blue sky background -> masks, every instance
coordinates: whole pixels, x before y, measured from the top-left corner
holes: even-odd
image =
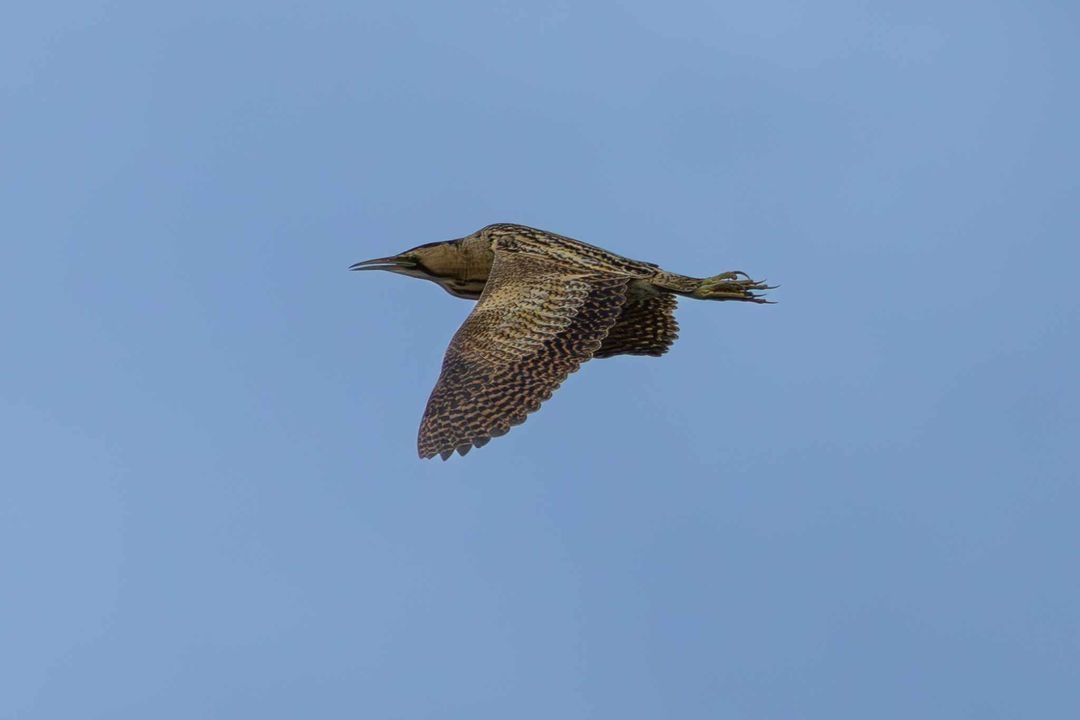
[[[1078,11],[1068,2],[484,2],[403,4],[351,2],[81,2],[9,7],[0,31],[2,260],[0,384],[0,718],[955,718],[1080,717],[1080,405],[1078,293]],[[739,268],[782,285],[775,306],[682,302],[682,337],[665,359],[619,358],[586,364],[529,423],[462,460],[422,462],[415,457],[415,430],[449,338],[472,307],[431,285],[388,275],[347,273],[352,262],[467,233],[496,220],[537,225],[694,275]]]

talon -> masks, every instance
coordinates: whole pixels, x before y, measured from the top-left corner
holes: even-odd
[[[753,291],[767,291],[774,288],[763,281],[756,280],[744,271],[736,270],[725,272],[703,280],[697,289],[693,292],[693,296],[703,299],[722,300],[749,301],[760,303],[773,303],[764,299]]]

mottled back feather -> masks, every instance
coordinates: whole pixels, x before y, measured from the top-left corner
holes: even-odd
[[[489,279],[474,310],[454,336],[445,356],[440,377],[429,399],[420,428],[418,446],[420,456],[427,459],[439,453],[445,460],[456,450],[463,454],[525,421],[527,414],[537,410],[569,375],[596,352],[617,319],[626,296],[629,278],[584,271],[553,258],[497,248]]]
[[[594,354],[594,358],[603,358],[621,354],[659,356],[666,352],[678,336],[678,325],[674,313],[677,303],[676,296],[667,292],[645,291],[635,292],[631,290],[615,323],[599,348]]]

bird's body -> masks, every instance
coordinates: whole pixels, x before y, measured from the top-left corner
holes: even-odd
[[[705,299],[767,302],[753,291],[769,288],[738,271],[701,279],[670,273],[653,264],[629,259],[577,240],[521,225],[495,224],[460,239],[418,246],[399,255],[354,264],[351,270],[383,269],[435,282],[453,295],[480,301],[450,342],[439,379],[430,397],[419,432],[418,447],[421,457],[463,455],[524,421],[582,363],[590,359],[625,354],[661,356],[677,338],[678,326],[673,314],[677,295]]]

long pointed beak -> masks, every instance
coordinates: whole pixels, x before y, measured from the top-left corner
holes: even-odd
[[[390,256],[392,257],[379,258],[356,263],[350,266],[349,270],[353,271],[368,270],[381,270],[398,271],[417,267],[417,263],[413,260],[397,256]]]

